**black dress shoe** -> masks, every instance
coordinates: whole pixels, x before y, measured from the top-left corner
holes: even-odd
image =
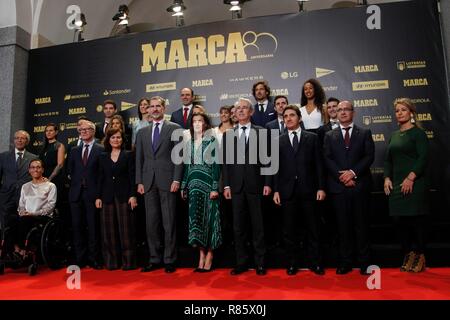
[[[297,274],[298,270],[298,268],[294,266],[289,266],[291,267],[288,267],[286,271],[287,275],[288,275],[292,276]]]
[[[235,268],[231,270],[230,274],[233,275],[238,275],[243,273],[247,271],[248,271],[248,267],[244,266],[239,266],[235,267]]]
[[[352,268],[347,266],[342,266],[344,267],[338,267],[336,271],[336,274],[341,275],[343,275],[351,272],[352,270]]]
[[[266,275],[267,271],[266,271],[265,267],[261,266],[258,266],[256,270],[256,274],[261,276]]]
[[[360,274],[363,275],[370,275],[372,274],[367,271],[367,270],[369,266],[367,265],[361,265],[360,268]]]
[[[161,268],[163,267],[159,264],[156,264],[152,263],[146,266],[141,269],[141,272],[150,272]]]
[[[325,273],[325,271],[323,267],[319,265],[315,266],[309,267],[311,268],[309,269],[317,275],[324,275]]]
[[[174,273],[176,270],[175,266],[173,265],[175,264],[166,264],[165,267],[165,272],[168,273]]]

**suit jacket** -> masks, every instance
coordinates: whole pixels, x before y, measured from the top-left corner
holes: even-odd
[[[274,192],[279,192],[282,199],[290,199],[297,187],[297,193],[315,195],[318,190],[325,190],[325,185],[324,168],[322,160],[318,138],[317,134],[302,130],[300,135],[299,146],[296,152],[290,141],[288,132],[279,137],[279,169],[274,178]]]
[[[136,195],[135,176],[135,159],[133,153],[128,151],[122,150],[115,164],[111,159],[111,152],[104,152],[100,154],[99,163],[99,177],[97,198],[100,198],[103,202],[108,204],[113,202],[115,197],[121,202],[127,202],[129,198]]]
[[[174,130],[182,128],[178,124],[164,120],[160,135],[160,139],[156,149],[156,153],[153,152],[152,145],[152,138],[153,122],[147,127],[143,128],[138,132],[136,140],[136,184],[143,184],[147,193],[151,187],[156,186],[163,191],[170,192],[170,187],[173,181],[177,181],[181,183],[183,175],[183,163],[175,164],[172,162],[171,155],[172,150],[177,144],[182,142],[182,133],[179,141],[171,141],[171,136]]]
[[[23,156],[22,165],[17,169],[16,160],[15,149],[4,152],[0,154],[0,193],[5,194],[13,192],[18,196],[20,195],[20,191],[23,184],[30,181],[31,177],[28,171],[29,164],[31,160],[38,158],[38,156],[25,150]]]
[[[325,135],[327,132],[332,130],[332,127],[330,122],[328,122],[328,123],[319,127],[317,132],[319,139],[320,145],[323,146],[323,143]]]
[[[94,141],[86,166],[83,165],[82,160],[82,156],[83,146],[79,146],[72,148],[69,158],[67,167],[67,173],[70,177],[69,201],[74,202],[78,201],[82,188],[82,182],[85,181],[85,185],[88,196],[90,200],[95,201],[97,196],[98,184],[99,162],[100,154],[104,151],[104,147]]]
[[[279,121],[278,118],[275,119],[265,124],[265,128],[270,130],[274,130],[278,129],[280,132],[280,134],[284,133],[280,131]]]
[[[253,125],[259,126],[264,128],[267,123],[273,120],[277,119],[277,114],[274,108],[274,104],[270,101],[268,101],[268,104],[266,109],[265,112],[260,112],[259,109],[259,105],[258,103],[254,105],[254,112],[251,118],[251,121]]]
[[[232,129],[228,130],[223,134],[222,143],[222,147],[224,160],[223,171],[223,176],[224,186],[229,186],[232,193],[241,193],[245,187],[246,192],[254,194],[262,194],[264,186],[271,186],[272,176],[261,176],[261,168],[268,165],[262,165],[259,158],[259,142],[261,138],[260,130],[266,130],[252,124],[251,129],[255,134],[253,137],[258,140],[252,140],[252,134],[250,132],[249,141],[247,144],[247,154],[252,151],[250,145],[254,145],[256,149],[252,150],[256,153],[258,163],[250,164],[247,158],[245,162],[246,163],[238,164],[237,160],[238,156],[237,152],[238,146],[238,134],[239,126],[237,125]],[[227,139],[231,139],[234,150],[227,150],[229,144]],[[268,149],[270,150],[270,140],[269,134],[267,138]],[[227,156],[231,154],[233,151],[233,159],[227,159]],[[237,135],[233,138],[231,135]]]
[[[352,169],[356,175],[355,183],[356,181],[355,191],[370,191],[372,181],[370,167],[374,160],[374,156],[375,150],[371,132],[369,129],[364,129],[354,125],[350,141],[350,146],[347,150],[345,146],[344,139],[340,127],[328,132],[325,134],[323,150],[324,150],[324,159],[328,174],[327,179],[328,190],[332,193],[342,193],[346,188],[339,180],[340,175],[339,171]]]
[[[184,107],[181,107],[172,113],[171,116],[170,121],[177,124],[181,127],[185,129],[189,129],[189,124],[191,120],[192,116],[192,112],[193,108],[191,108],[188,114],[188,117],[186,123],[187,124],[184,124],[183,117],[184,110],[183,112]]]
[[[105,125],[105,121],[100,122],[102,123],[96,124],[95,137],[97,139],[100,141],[105,137],[105,133],[104,133],[103,129]]]

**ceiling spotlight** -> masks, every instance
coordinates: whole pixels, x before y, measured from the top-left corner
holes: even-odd
[[[176,17],[176,26],[179,27],[184,25],[184,14],[183,12],[187,9],[182,0],[174,0],[174,3],[166,9],[168,12],[173,13],[172,16]]]
[[[224,4],[231,5],[231,8],[228,10],[232,12],[232,19],[238,19],[242,18],[242,5],[245,1],[246,2],[251,0],[223,0]]]
[[[297,1],[299,8],[299,12],[301,12],[305,11],[304,8],[304,3],[310,1],[308,0],[297,0]]]
[[[117,13],[113,16],[112,20],[114,21],[119,20],[125,20],[129,18],[129,9],[127,5],[120,5]]]
[[[73,41],[74,43],[78,32],[78,36],[77,41],[80,42],[85,40],[82,38],[82,34],[84,31],[84,26],[87,24],[85,16],[83,13],[79,13],[73,21],[72,19],[72,24],[75,25]]]
[[[367,0],[358,0],[357,3],[359,5],[368,5],[368,4]]]

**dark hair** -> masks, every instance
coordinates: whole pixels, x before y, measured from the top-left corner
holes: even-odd
[[[233,124],[233,122],[231,118],[231,109],[235,106],[230,105],[227,105],[220,107],[219,111],[219,115],[222,111],[227,111],[230,115],[230,117],[228,121],[232,126]],[[219,129],[222,125],[222,121],[219,125]]]
[[[263,85],[265,89],[267,95],[267,99],[269,99],[270,95],[270,88],[267,81],[259,81],[254,84],[253,85],[252,90],[252,94],[255,98],[255,94],[256,88],[258,85]]]
[[[125,131],[125,124],[122,116],[117,114],[112,117],[111,118],[110,123],[109,121],[108,127],[111,128],[113,123],[113,119],[114,120],[118,119],[121,125],[121,129],[124,133]]]
[[[40,154],[40,156],[43,156],[49,144],[48,137],[47,139],[46,134],[45,132],[48,127],[53,127],[56,132],[56,134],[55,138],[57,138],[57,134],[59,130],[58,126],[54,123],[49,123],[45,126],[44,133],[44,143],[43,148]]]
[[[340,100],[334,97],[329,97],[327,101],[327,105],[329,102],[337,102],[339,105],[340,101]]]
[[[326,98],[324,90],[322,86],[318,80],[312,78],[307,80],[306,80],[302,86],[301,91],[301,106],[305,106],[307,103],[307,99],[304,93],[304,88],[307,83],[313,84],[312,85],[314,89],[314,103],[318,109],[322,113],[324,103]]]
[[[77,122],[82,121],[80,120],[85,120],[90,121],[90,120],[87,116],[83,115],[81,115],[77,118]]]
[[[181,89],[180,92],[180,94],[182,90],[185,89],[189,89],[191,92],[192,98],[194,98],[194,92],[192,88],[188,87],[185,87]]]
[[[103,143],[106,152],[110,152],[112,151],[112,147],[110,143],[110,138],[115,134],[119,132],[121,133],[122,141],[121,149],[124,149],[125,144],[125,140],[124,133],[121,129],[113,128],[109,128],[106,132],[105,139],[104,137]]]
[[[288,100],[288,98],[286,96],[282,95],[278,95],[274,98],[273,103],[275,104],[278,99],[283,98],[286,100],[287,104],[289,103]]]
[[[44,170],[45,166],[44,161],[38,158],[34,158],[36,159],[32,159],[29,163],[29,164],[28,168],[30,168],[31,164],[34,162],[39,162]]]
[[[283,111],[283,117],[286,110],[291,110],[295,111],[295,113],[299,116],[297,117],[301,118],[301,112],[299,108],[295,105],[288,105],[288,107],[287,105]]]
[[[103,103],[103,109],[106,105],[107,104],[112,104],[115,110],[117,110],[117,106],[114,100],[112,100],[108,99],[110,100],[105,100]]]
[[[192,140],[194,137],[194,130],[193,125],[194,117],[197,116],[201,116],[203,119],[206,125],[205,131],[212,128],[211,123],[211,122],[207,114],[204,113],[194,112],[190,120],[190,124],[189,128]]]
[[[149,99],[145,97],[143,98],[141,98],[138,102],[137,107],[138,105],[137,111],[138,109],[138,116],[140,120],[142,120],[142,116],[143,116],[140,110],[140,105],[142,102],[143,101],[147,101],[150,106],[150,99]]]

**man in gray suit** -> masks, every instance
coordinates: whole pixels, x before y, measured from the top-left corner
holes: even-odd
[[[140,271],[147,272],[161,268],[164,261],[166,273],[171,273],[176,270],[175,263],[177,255],[176,248],[176,199],[183,173],[183,164],[173,164],[171,157],[172,150],[179,141],[172,141],[171,137],[174,130],[182,128],[177,124],[164,119],[165,100],[159,96],[151,97],[148,109],[152,122],[149,126],[140,130],[137,135],[136,142],[136,180],[138,193],[145,195],[146,219],[146,231],[150,254],[150,262]],[[161,224],[163,229],[164,240],[161,236]],[[164,253],[162,248],[164,242]]]
[[[17,209],[22,185],[31,180],[31,178],[28,172],[28,168],[30,161],[37,158],[37,156],[25,150],[25,148],[30,141],[30,136],[25,130],[20,130],[14,133],[14,149],[4,152],[0,154],[0,229],[1,229],[7,226],[14,227],[14,226],[18,219]]]

